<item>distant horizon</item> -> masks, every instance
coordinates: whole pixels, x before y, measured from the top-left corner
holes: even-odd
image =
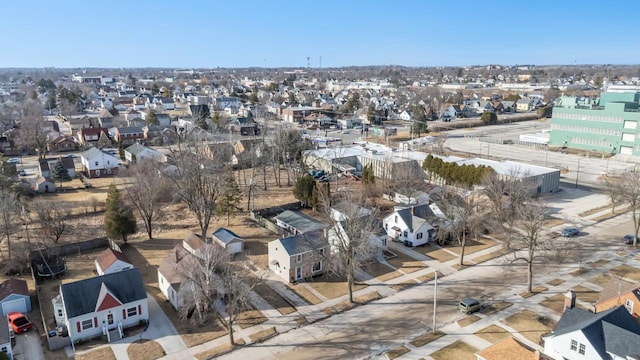
[[[476,64],[525,64],[543,66],[588,64],[619,65],[640,63],[640,47],[633,46],[633,36],[640,28],[635,16],[640,9],[640,1],[622,0],[612,3],[597,2],[540,0],[535,3],[489,0],[482,3],[455,4],[441,1],[404,0],[395,3],[388,0],[352,1],[327,0],[321,3],[246,0],[242,3],[196,0],[188,3],[160,0],[154,2],[114,0],[105,5],[93,2],[33,0],[29,2],[7,2],[0,13],[0,22],[5,30],[0,68],[119,69],[143,68],[246,69],[310,68],[315,69],[382,66],[421,67],[464,67]]]

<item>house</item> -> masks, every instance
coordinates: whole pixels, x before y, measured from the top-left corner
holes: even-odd
[[[75,138],[71,136],[59,136],[47,142],[47,151],[72,151],[78,149],[78,145]]]
[[[35,186],[34,190],[38,193],[52,193],[56,192],[55,185],[55,183],[51,179],[41,176],[37,178],[35,182]]]
[[[240,237],[236,234],[230,230],[224,228],[220,228],[212,233],[212,237],[213,241],[221,246],[226,249],[229,254],[243,253],[244,249],[244,239]]]
[[[502,104],[502,112],[511,113],[516,111],[516,106],[514,101],[506,101],[506,100],[501,102]]]
[[[200,104],[202,105],[189,105],[189,115],[197,119],[205,119],[210,117],[210,113],[209,106],[205,104]]]
[[[490,346],[475,354],[477,360],[543,360],[548,359],[539,352],[525,345],[512,337],[509,337]]]
[[[175,104],[172,98],[167,97],[163,97],[158,100],[157,105],[158,105],[162,108],[161,109],[168,111],[171,110],[175,110]]]
[[[142,113],[136,110],[132,109],[131,109],[127,111],[126,111],[124,115],[125,121],[128,123],[134,119],[139,118],[137,119],[142,119],[143,117]]]
[[[0,351],[6,354],[9,359],[13,359],[12,340],[11,342],[12,335],[9,328],[9,324],[8,319],[6,315],[0,315],[0,324],[5,324],[0,326]]]
[[[145,142],[158,145],[163,144],[172,144],[178,141],[178,136],[175,130],[171,126],[155,125],[148,125],[143,128]]]
[[[6,315],[12,312],[18,312],[27,313],[31,311],[31,302],[27,283],[25,280],[14,278],[9,278],[0,284],[0,303],[2,312],[1,315]]]
[[[138,143],[134,143],[134,144],[128,147],[124,150],[125,160],[129,163],[134,163],[138,161],[147,160],[151,160],[157,162],[167,162],[167,156],[155,150],[145,146]]]
[[[329,244],[325,238],[323,230],[315,230],[275,240],[268,243],[268,257],[270,269],[288,283],[294,283],[310,277],[322,274],[324,271],[324,263],[329,253]]]
[[[544,337],[544,354],[555,360],[602,359],[636,359],[640,351],[640,325],[624,306],[618,306],[602,312],[595,314],[585,310],[575,307],[575,292],[571,291],[567,294],[565,310],[560,319],[550,334]]]
[[[75,178],[76,175],[75,170],[75,164],[73,158],[63,157],[56,158],[39,159],[39,172],[40,176],[47,178],[53,177],[55,167],[58,161],[62,161],[62,163],[71,178]]]
[[[127,257],[122,252],[109,248],[99,254],[95,261],[96,271],[98,275],[103,275],[113,273],[119,271],[126,270],[130,269],[134,267]]]
[[[405,110],[401,112],[398,117],[402,120],[405,121],[411,121],[413,113],[412,110]]]
[[[277,226],[281,227],[284,231],[286,233],[294,235],[325,228],[327,227],[327,225],[301,212],[292,210],[287,210],[274,217]]]
[[[108,137],[108,130],[105,128],[83,128],[78,131],[77,135],[78,139],[78,143],[82,146],[87,146],[91,145],[100,147],[110,145],[111,141]],[[103,142],[105,137],[108,141],[109,139],[108,144],[100,144]]]
[[[183,304],[183,297],[190,289],[183,288],[182,285],[185,279],[183,274],[187,271],[186,267],[193,261],[193,256],[198,257],[198,252],[206,245],[202,239],[195,235],[191,234],[173,248],[171,252],[158,268],[157,272],[160,291],[176,310],[181,308]]]
[[[97,177],[117,174],[119,159],[114,156],[107,153],[94,147],[93,147],[81,153],[81,161],[84,173],[89,177]]]
[[[400,206],[395,207],[393,212],[383,219],[383,226],[390,240],[403,242],[407,246],[419,246],[430,242],[435,239],[437,231],[430,223],[436,216],[427,203],[419,205],[413,205],[408,207]]]
[[[58,326],[66,326],[72,345],[79,340],[84,340],[106,335],[108,341],[113,341],[123,337],[123,329],[133,326],[139,325],[142,321],[147,322],[149,318],[147,295],[139,269],[133,268],[60,285],[60,294],[52,299],[55,320]]]
[[[529,99],[521,98],[523,99],[519,99],[516,103],[516,111],[519,112],[526,112],[530,110],[531,108],[532,103],[531,102]]]
[[[362,259],[370,259],[376,257],[387,249],[387,238],[385,233],[382,229],[381,223],[373,215],[372,210],[350,203],[342,202],[335,205],[330,208],[330,216],[333,221],[333,225],[328,231],[327,236],[332,252],[337,253],[344,245],[349,245],[350,241],[349,235],[356,231],[365,231],[369,233],[362,235],[367,237],[370,246],[366,246],[367,254],[357,254]],[[349,229],[345,229],[345,227],[349,228],[350,224],[354,225]],[[365,250],[364,246],[361,250]]]
[[[628,291],[621,290],[614,296],[610,296],[597,302],[594,306],[594,312],[599,313],[615,307],[623,305],[634,318],[638,319],[640,315],[640,288],[636,284]],[[621,284],[616,284],[616,287],[621,286]],[[603,294],[608,289],[603,289]],[[611,294],[612,292],[608,291],[605,293]]]
[[[312,125],[323,126],[329,125],[333,122],[332,118],[326,115],[327,114],[317,113],[312,113],[305,117],[304,120],[308,125]]]
[[[251,135],[251,136],[260,134],[260,130],[257,124],[253,118],[243,117],[238,117],[231,119],[228,128],[233,132],[238,133],[242,135]]]
[[[114,140],[119,143],[126,145],[130,145],[134,143],[139,140],[144,140],[144,132],[142,127],[136,126],[131,127],[119,127],[115,129],[115,133]]]

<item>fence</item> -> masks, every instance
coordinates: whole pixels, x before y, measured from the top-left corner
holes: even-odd
[[[287,210],[300,210],[302,207],[300,202],[293,202],[295,203],[290,203],[272,207],[262,209],[254,210],[250,212],[250,219],[257,223],[261,226],[271,231],[276,234],[280,235],[282,233],[282,229],[273,222],[267,218],[274,216],[283,212]]]

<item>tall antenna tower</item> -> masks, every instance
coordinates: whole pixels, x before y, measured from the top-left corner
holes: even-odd
[[[307,68],[310,68],[310,57],[308,56],[306,57],[307,61]]]
[[[319,56],[319,67],[321,70],[322,66],[322,56]]]

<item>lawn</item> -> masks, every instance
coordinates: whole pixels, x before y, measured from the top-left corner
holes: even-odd
[[[537,286],[533,288],[531,292],[530,292],[527,290],[524,291],[520,293],[520,297],[521,296],[524,298],[528,298],[537,294],[548,290],[549,289],[544,286]]]
[[[564,306],[565,298],[564,294],[557,294],[553,296],[546,299],[539,303],[542,305],[546,307],[559,313],[563,313],[564,309]]]
[[[268,320],[260,311],[253,309],[242,312],[238,317],[235,323],[243,329],[256,325],[260,324]]]
[[[422,283],[431,281],[435,279],[435,272],[432,272],[421,276],[415,279],[420,283]],[[442,278],[443,277],[442,273],[438,271],[438,278]]]
[[[297,310],[292,306],[274,290],[264,284],[259,284],[254,287],[254,291],[262,298],[266,301],[275,309],[282,315],[289,315]]]
[[[377,291],[373,291],[364,295],[354,297],[354,303],[350,303],[348,299],[341,302],[331,307],[324,309],[323,312],[328,315],[333,315],[350,309],[358,305],[367,303],[381,298],[382,297]]]
[[[415,338],[410,342],[411,345],[415,347],[421,347],[427,344],[440,338],[446,334],[437,330],[435,334],[431,332],[427,333],[426,333]]]
[[[600,292],[583,286],[577,286],[572,289],[575,291],[577,299],[586,302],[590,304],[597,302],[600,296]]]
[[[252,343],[258,342],[266,339],[277,334],[277,331],[275,327],[270,327],[270,328],[257,332],[249,336],[250,339]]]
[[[585,267],[583,267],[569,272],[569,274],[575,277],[581,276],[582,275],[590,271],[592,269]]]
[[[388,263],[400,271],[404,273],[410,273],[427,268],[427,266],[424,262],[416,260],[414,258],[402,253],[397,253],[395,257],[387,260]]]
[[[288,288],[309,304],[315,305],[322,302],[322,300],[304,286],[301,284],[286,284]]]
[[[588,263],[589,266],[594,269],[599,268],[606,265],[610,262],[610,260],[602,259],[596,261]]]
[[[446,262],[450,260],[454,259],[458,256],[456,254],[449,251],[448,249],[442,248],[438,246],[434,249],[430,248],[426,248],[428,249],[424,254],[429,257],[440,262]]]
[[[413,286],[417,285],[418,283],[413,280],[408,280],[408,281],[392,285],[391,287],[392,289],[397,291],[401,291]]]
[[[542,336],[548,333],[555,326],[555,322],[539,315],[529,310],[524,310],[512,315],[504,320],[508,326],[516,330],[527,339],[539,345]]]
[[[616,276],[629,279],[635,282],[640,282],[640,271],[638,268],[624,264],[626,265],[621,265],[610,270],[610,273]]]
[[[501,301],[502,302],[497,302],[489,304],[479,312],[486,315],[490,315],[503,310],[513,305],[513,304],[509,302]]]
[[[236,345],[231,345],[227,343],[224,344],[203,352],[195,355],[195,358],[199,360],[206,360],[215,358],[219,356],[228,352],[232,351],[235,347],[240,346],[245,344],[242,339],[235,339]]]
[[[457,341],[429,355],[436,360],[449,360],[453,359],[460,360],[476,360],[475,353],[478,352],[478,349],[462,341]]]
[[[565,282],[565,280],[558,278],[557,278],[547,282],[547,283],[552,286],[556,286],[561,284]]]
[[[493,251],[488,253],[472,259],[473,260],[469,260],[469,262],[477,264],[479,264],[493,259],[504,255],[510,252],[511,251],[505,248],[501,248],[501,249]]]
[[[79,354],[75,356],[75,360],[116,360],[115,355],[112,350],[110,346],[104,346],[97,349]]]
[[[387,358],[390,359],[395,359],[411,351],[405,346],[403,345],[393,349],[386,353]]]
[[[476,322],[481,319],[479,316],[475,315],[469,315],[455,322],[457,323],[460,328],[465,327]]]
[[[143,340],[134,342],[126,349],[130,359],[151,360],[159,359],[165,355],[164,351],[160,344],[152,340],[143,339]]]
[[[511,334],[505,329],[499,326],[495,325],[491,325],[482,329],[475,333],[475,335],[493,344],[497,343],[497,342],[505,339],[511,337]]]
[[[326,298],[331,299],[344,295],[348,293],[348,286],[346,280],[347,279],[334,277],[326,278],[321,277],[316,280],[309,282],[304,283],[311,287]],[[368,286],[367,285],[356,281],[353,285],[353,292],[362,289]]]
[[[366,265],[362,270],[373,277],[383,282],[396,278],[403,275],[403,274],[386,265],[376,261],[377,262],[372,262]]]

